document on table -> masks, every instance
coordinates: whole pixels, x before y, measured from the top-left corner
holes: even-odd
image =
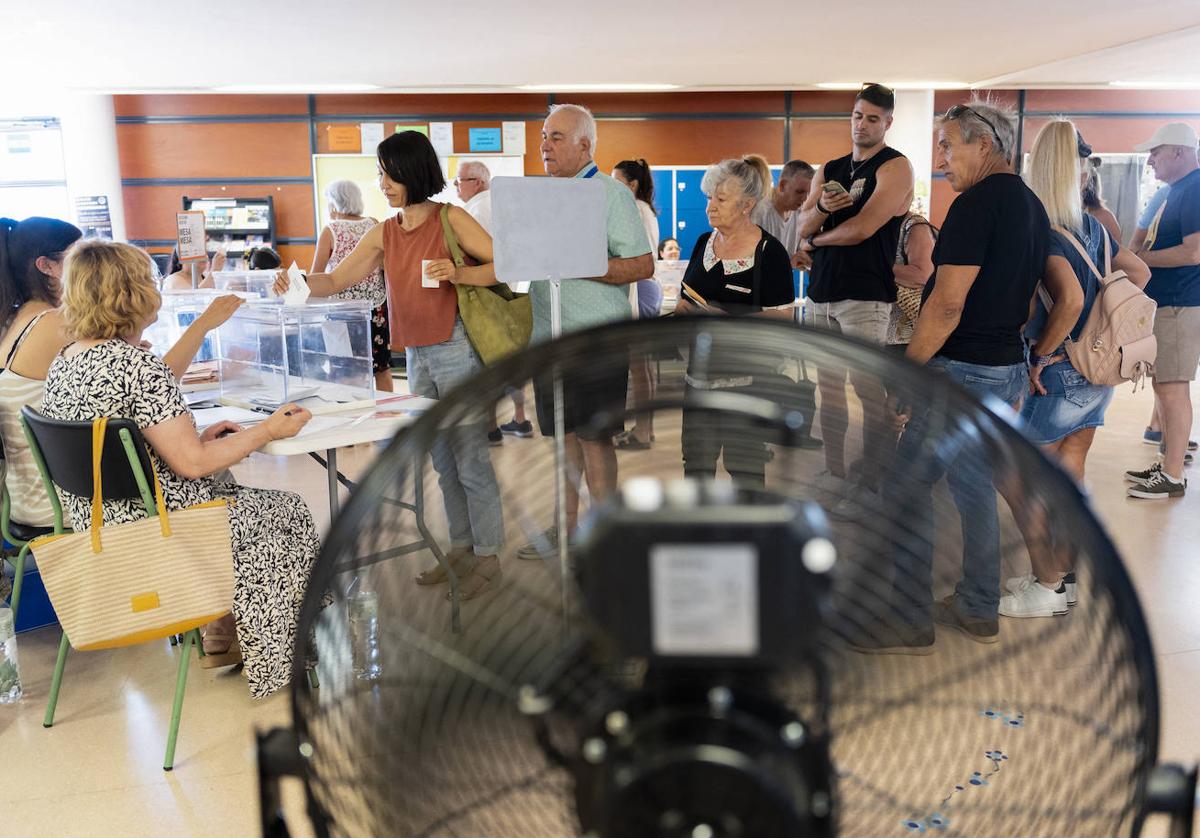
[[[203,430],[222,421],[230,421],[243,426],[256,424],[266,419],[268,415],[261,412],[248,410],[239,407],[222,406],[218,407],[193,409],[192,413],[198,429]]]

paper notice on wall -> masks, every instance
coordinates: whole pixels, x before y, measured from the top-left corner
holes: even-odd
[[[336,124],[327,126],[328,150],[335,153],[354,153],[360,150],[362,143],[359,126],[355,124]]]
[[[384,123],[365,122],[360,124],[361,146],[361,154],[375,154],[378,146],[383,140],[384,136]]]
[[[453,123],[447,122],[430,122],[429,127],[429,133],[430,141],[439,157],[448,157],[452,155],[454,150],[453,135]]]
[[[507,122],[502,122],[503,146],[503,153],[508,154],[526,154],[526,127],[524,122]]]
[[[112,224],[107,195],[97,196],[79,196],[75,198],[76,221],[85,238],[102,238],[111,240],[113,236]]]
[[[321,324],[326,354],[341,357],[352,357],[353,353],[350,340],[348,324],[344,322],[328,321]]]

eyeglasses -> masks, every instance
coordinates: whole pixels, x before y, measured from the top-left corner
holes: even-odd
[[[452,182],[457,188],[461,183],[471,181],[479,181],[481,178],[473,177],[458,177]]]
[[[945,119],[950,120],[956,120],[961,119],[964,115],[971,114],[983,122],[989,127],[1000,150],[1004,151],[1004,143],[999,134],[994,124],[980,113],[969,106],[964,104],[958,104],[948,109],[945,114]]]

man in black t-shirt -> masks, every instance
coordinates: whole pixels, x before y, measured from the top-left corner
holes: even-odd
[[[1021,332],[1049,255],[1050,222],[1040,201],[1011,170],[1009,161],[1015,150],[1016,116],[984,101],[952,107],[940,121],[935,165],[959,195],[951,205],[933,255],[935,274],[926,286],[924,303],[907,354],[910,360],[933,367],[981,397],[992,396],[1015,407],[1029,386]],[[946,432],[924,404],[903,406],[898,421],[904,429],[892,472],[885,481],[884,502],[895,519],[909,522],[910,530],[895,535],[892,547],[898,621],[863,644],[867,650],[919,654],[933,650],[933,621],[954,628],[983,644],[997,640],[1000,587],[1000,534],[993,466],[977,441],[955,446],[936,434]],[[952,596],[935,604],[932,597],[934,524],[932,488],[944,473],[960,516],[963,537],[962,576]]]
[[[882,85],[868,84],[857,94],[851,118],[852,153],[826,163],[814,178],[811,191],[800,212],[798,234],[803,240],[802,249],[811,255],[812,263],[803,323],[884,344],[896,295],[893,267],[902,221],[912,202],[914,180],[912,167],[902,153],[885,145],[885,136],[892,123],[894,93]],[[856,373],[850,378],[863,409],[863,468],[858,485],[846,485],[845,440],[847,426],[846,371],[823,364],[817,373],[821,396],[820,417],[827,472],[817,479],[817,488],[845,497],[833,513],[855,514],[876,503],[880,471],[892,444],[885,414],[885,391],[881,380]]]

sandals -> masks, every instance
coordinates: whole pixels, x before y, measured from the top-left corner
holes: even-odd
[[[203,634],[202,647],[205,655],[200,660],[201,667],[205,669],[217,668],[241,664],[243,660],[237,635],[236,628],[232,615],[228,615],[207,626]]]
[[[460,601],[468,601],[478,597],[497,587],[503,576],[502,570],[498,556],[480,556],[466,576],[459,576],[458,597]],[[448,601],[453,600],[449,590],[444,597]]]
[[[465,575],[470,573],[474,550],[470,547],[453,548],[445,557],[445,561],[461,581]],[[445,568],[440,562],[421,572],[415,578],[416,584],[425,586],[443,584],[449,579]]]

